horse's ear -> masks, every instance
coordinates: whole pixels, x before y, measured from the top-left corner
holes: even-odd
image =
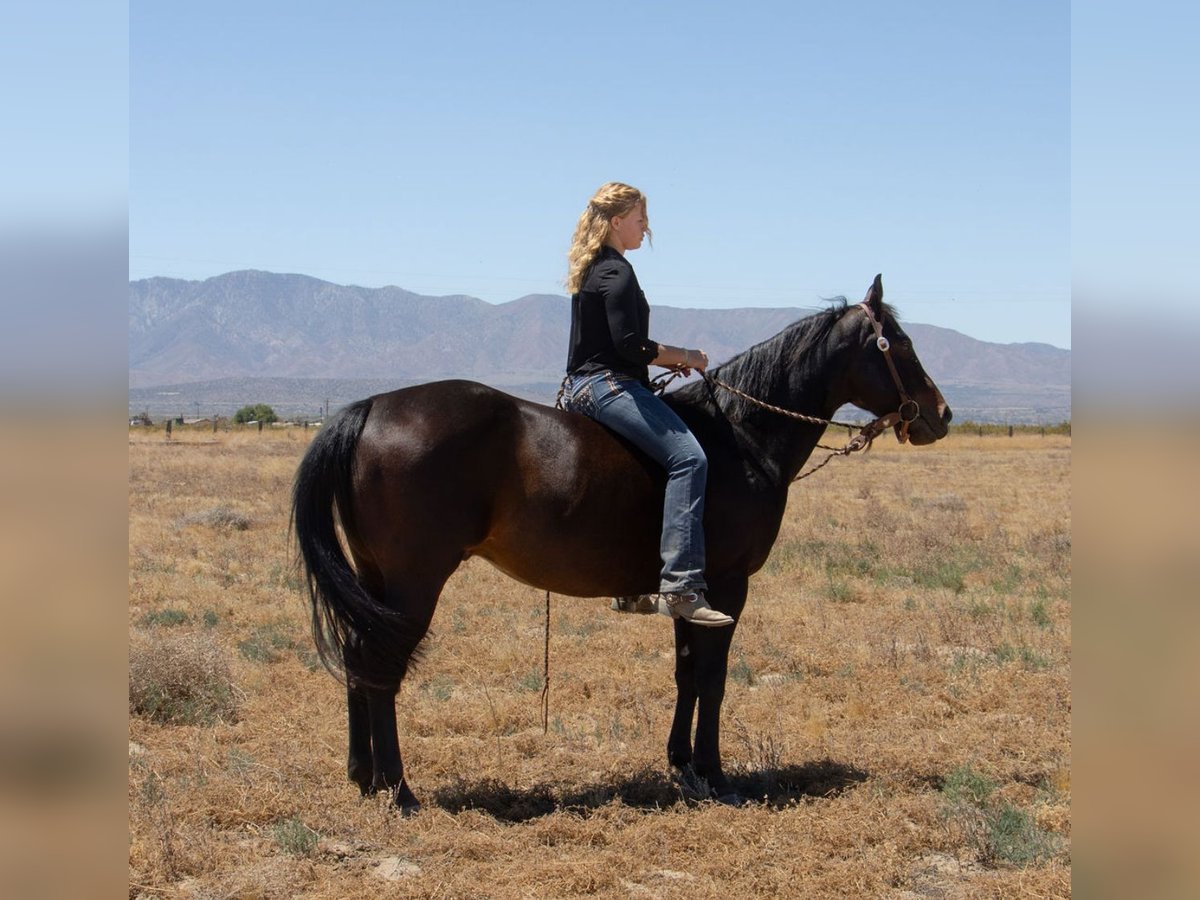
[[[867,304],[877,319],[882,321],[883,315],[883,293],[882,278],[881,274],[877,274],[864,299],[863,303]]]

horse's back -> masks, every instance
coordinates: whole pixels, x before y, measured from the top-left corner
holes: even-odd
[[[472,381],[441,381],[376,395],[359,443],[354,476],[356,538],[369,556],[394,558],[401,544],[422,554],[481,555],[518,579],[570,593],[597,593],[612,559],[645,556],[652,571],[657,562],[657,532],[661,515],[661,475],[603,427],[585,417],[528,401]]]

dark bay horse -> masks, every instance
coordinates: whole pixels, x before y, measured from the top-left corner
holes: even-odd
[[[428,630],[443,584],[466,557],[481,556],[520,582],[563,595],[598,598],[657,591],[665,473],[629,445],[589,418],[524,401],[476,383],[449,380],[390,392],[348,405],[321,429],[299,466],[294,486],[293,523],[311,595],[314,638],[325,664],[347,674],[350,777],[364,793],[388,789],[404,811],[419,805],[405,779],[396,727],[395,696],[410,659]],[[826,420],[847,402],[894,422],[897,436],[922,446],[945,436],[951,413],[883,299],[881,279],[877,276],[863,304],[838,306],[799,321],[709,373],[757,400]],[[665,395],[707,451],[709,467],[705,522],[710,605],[738,619],[745,605],[749,577],[763,565],[778,533],[792,481],[813,451],[826,426],[780,416],[706,380]],[[667,746],[669,763],[704,779],[717,797],[731,794],[719,752],[719,714],[725,687],[728,651],[736,627],[702,628],[675,620],[677,704]],[[350,553],[343,552],[335,525],[335,508]]]

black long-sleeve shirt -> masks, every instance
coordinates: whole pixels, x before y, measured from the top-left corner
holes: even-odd
[[[648,365],[658,354],[658,344],[648,338],[649,306],[630,263],[615,249],[605,245],[585,274],[581,288],[572,298],[571,336],[567,365],[567,373],[586,375],[606,368],[635,377],[645,383],[649,381]]]

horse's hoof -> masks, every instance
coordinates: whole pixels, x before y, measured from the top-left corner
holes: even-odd
[[[421,805],[417,798],[404,782],[395,789],[393,800],[395,806],[399,811],[402,817],[410,817],[420,811]]]

